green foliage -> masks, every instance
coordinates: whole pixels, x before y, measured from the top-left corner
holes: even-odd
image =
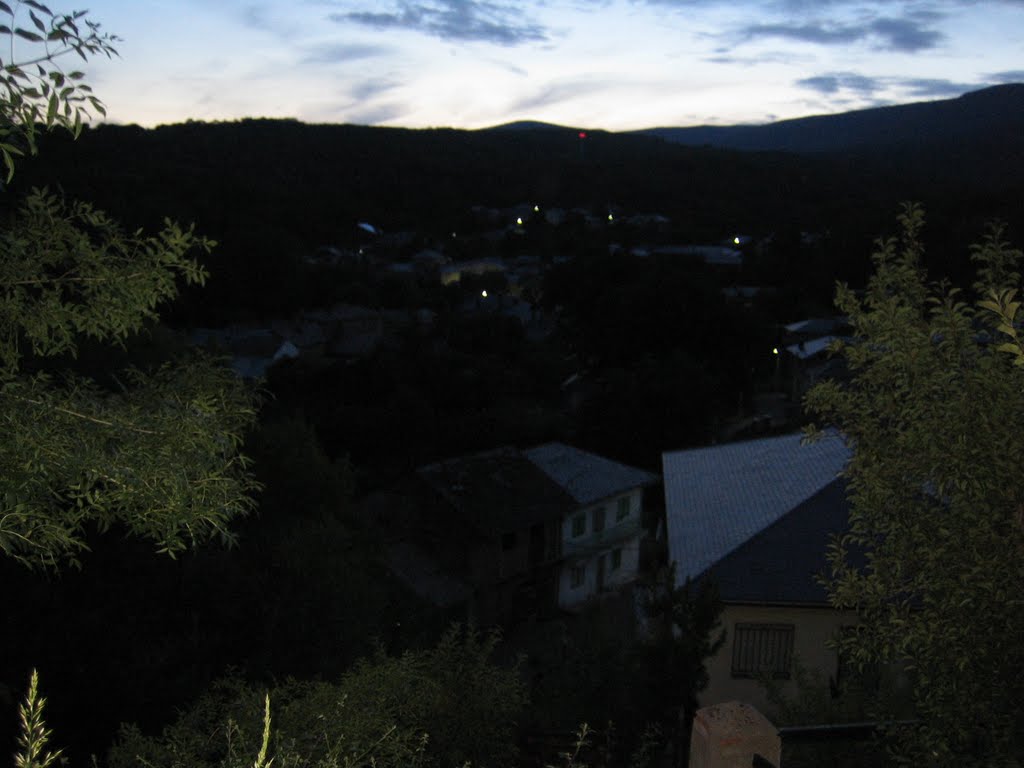
[[[0,551],[31,566],[76,562],[91,524],[104,531],[117,524],[156,543],[159,551],[174,555],[188,546],[215,537],[232,540],[226,523],[251,509],[254,484],[240,450],[242,433],[254,417],[254,399],[225,369],[199,357],[145,371],[127,370],[107,386],[75,373],[72,364],[84,337],[119,344],[154,320],[158,304],[176,295],[179,275],[187,282],[202,282],[205,273],[189,253],[208,250],[213,244],[169,222],[157,236],[127,235],[103,214],[84,204],[66,205],[52,195],[37,191],[30,195],[0,237],[0,419],[6,438],[0,448]]]
[[[79,337],[86,336],[102,341],[121,342],[157,317],[158,305],[176,296],[179,277],[187,284],[202,283],[207,275],[191,253],[208,253],[215,244],[167,220],[164,230],[154,236],[124,232],[116,223],[86,203],[67,204],[44,190],[31,193],[0,234],[0,339],[0,382],[18,373],[26,354],[47,357],[77,353]]]
[[[7,38],[7,58],[0,57],[0,148],[9,181],[14,175],[15,157],[23,155],[25,147],[35,155],[37,133],[40,127],[49,130],[59,126],[78,136],[84,119],[90,118],[89,109],[105,116],[105,107],[84,81],[84,73],[76,70],[66,71],[58,64],[58,59],[74,52],[85,62],[89,56],[100,54],[109,57],[116,55],[116,37],[102,32],[99,24],[88,18],[86,10],[66,14],[55,14],[46,6],[34,0],[20,0],[11,5],[0,1],[0,39]]]
[[[792,678],[787,681],[765,677],[760,682],[764,686],[769,707],[765,714],[775,726],[800,726],[868,722],[871,718],[869,703],[882,692],[871,675],[847,675],[837,684],[835,680],[827,680],[820,669],[808,668],[797,655],[792,658]],[[783,739],[782,764],[790,768],[815,768],[826,765],[836,768],[857,768],[884,765],[884,753],[870,740],[851,741],[840,736],[806,741]]]
[[[46,727],[43,715],[46,699],[38,694],[38,674],[34,669],[31,674],[29,687],[24,702],[19,706],[20,732],[18,738],[19,749],[14,758],[15,768],[48,768],[61,757],[61,749],[54,752],[48,751],[47,744],[52,736],[50,729]]]
[[[6,437],[0,449],[0,551],[30,566],[76,563],[91,526],[103,531],[117,525],[155,542],[159,551],[174,555],[190,545],[216,537],[230,541],[228,521],[251,510],[255,483],[239,450],[243,433],[254,417],[254,398],[221,368],[198,357],[154,370],[130,370],[104,384],[75,373],[72,363],[85,339],[120,344],[157,319],[157,307],[178,294],[178,281],[201,285],[207,275],[191,253],[208,253],[213,243],[167,220],[159,234],[126,233],[104,214],[83,203],[66,203],[45,191],[33,191],[5,221],[0,236],[0,423]],[[0,14],[10,18],[0,29],[10,40],[8,60],[0,59],[0,149],[10,178],[21,141],[34,153],[38,128],[64,127],[77,136],[87,104],[102,114],[103,108],[77,71],[65,73],[56,61],[65,54],[113,56],[115,40],[82,12],[59,16],[33,0],[0,4]],[[27,50],[15,52],[15,40]]]
[[[125,727],[110,754],[110,768],[144,765],[153,768],[165,768],[236,765],[247,756],[271,753],[276,766],[382,766],[449,765],[512,766],[515,760],[515,719],[526,703],[517,670],[500,669],[489,660],[498,637],[453,626],[433,649],[390,657],[380,654],[359,663],[336,683],[287,681],[269,692],[275,711],[269,750],[261,752],[265,712],[264,695],[237,680],[222,681],[157,738],[146,737],[134,726]]]
[[[807,406],[824,423],[841,428],[855,449],[848,471],[851,506],[851,531],[831,544],[829,591],[834,607],[857,609],[861,624],[841,641],[840,650],[856,665],[905,668],[921,728],[899,732],[894,754],[917,765],[1016,764],[1023,750],[1024,648],[1024,556],[1024,489],[1019,468],[1024,464],[1024,370],[997,343],[1013,329],[999,311],[1012,312],[1012,300],[993,306],[990,297],[1018,288],[1015,264],[1020,254],[1003,243],[998,227],[971,253],[980,264],[980,307],[972,306],[959,289],[927,283],[920,264],[923,212],[908,205],[900,217],[902,236],[880,242],[874,258],[875,271],[862,297],[843,285],[837,292],[837,307],[850,318],[854,340],[839,347],[853,378],[847,385],[829,381],[808,393]],[[892,711],[882,697],[876,715],[885,719]]]

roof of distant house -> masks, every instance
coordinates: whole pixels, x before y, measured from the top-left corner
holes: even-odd
[[[810,318],[788,324],[784,327],[788,333],[809,336],[823,336],[832,335],[849,325],[849,319],[843,316],[837,317]]]
[[[801,360],[805,360],[828,351],[832,342],[842,338],[835,336],[829,335],[786,346],[786,352]]]
[[[836,433],[827,433],[815,442],[805,443],[800,433],[698,449],[663,453],[662,457],[669,553],[670,559],[675,562],[677,582],[694,578],[833,482],[848,462],[851,454],[844,440]]]
[[[515,531],[537,523],[558,520],[575,508],[573,500],[564,490],[515,448],[501,448],[481,453],[447,460],[418,468],[417,474],[444,499],[455,508],[466,522],[487,534]]]
[[[817,576],[825,573],[827,568],[826,552],[831,535],[847,531],[849,507],[846,496],[846,483],[841,479],[837,478],[711,566],[704,574],[716,582],[721,600],[729,602],[776,604],[780,603],[821,605],[828,603],[824,587],[817,582]]]
[[[568,493],[578,504],[590,504],[636,488],[654,484],[659,478],[655,474],[608,459],[561,443],[550,443],[524,451],[525,455],[550,478]]]

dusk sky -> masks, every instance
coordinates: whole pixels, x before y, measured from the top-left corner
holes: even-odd
[[[93,63],[87,70],[97,94],[107,103],[110,121],[150,126],[187,120],[227,120],[245,117],[294,117],[303,121],[398,126],[479,128],[515,120],[541,120],[570,126],[619,130],[668,125],[755,123],[895,103],[947,98],[988,85],[1024,81],[1024,0],[922,0],[916,3],[873,0],[481,0],[101,0],[66,6],[50,1],[54,12],[89,7],[91,17],[120,38],[120,59]]]

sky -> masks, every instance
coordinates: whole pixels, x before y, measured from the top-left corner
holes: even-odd
[[[1024,0],[522,0],[99,0],[67,6],[49,0],[55,13],[88,8],[89,17],[117,36],[118,58],[93,60],[85,68],[89,81],[106,105],[110,122],[151,126],[188,120],[231,120],[246,117],[288,117],[308,122],[420,127],[481,128],[519,120],[539,120],[578,128],[627,130],[651,127],[756,123],[891,104],[947,98],[990,85],[1024,81]]]

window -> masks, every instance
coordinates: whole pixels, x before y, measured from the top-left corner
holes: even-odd
[[[572,536],[577,537],[581,536],[585,533],[586,523],[585,515],[579,514],[574,517],[572,521]]]
[[[517,537],[515,532],[509,532],[502,535],[501,544],[503,551],[513,550],[517,544]]]
[[[585,565],[571,567],[570,575],[572,588],[578,588],[582,586],[585,580]]]
[[[599,532],[603,530],[605,525],[605,514],[606,512],[605,507],[601,506],[594,510],[593,515],[593,528],[594,532]]]
[[[767,677],[771,679],[789,679],[793,652],[794,626],[787,624],[757,624],[737,623],[735,627],[732,662],[732,676],[738,678],[754,678]]]
[[[618,522],[628,517],[630,513],[630,498],[628,497],[619,498],[617,503],[616,520]]]
[[[622,551],[621,547],[616,549],[612,550],[611,557],[611,570],[615,571],[621,567],[622,561]]]

